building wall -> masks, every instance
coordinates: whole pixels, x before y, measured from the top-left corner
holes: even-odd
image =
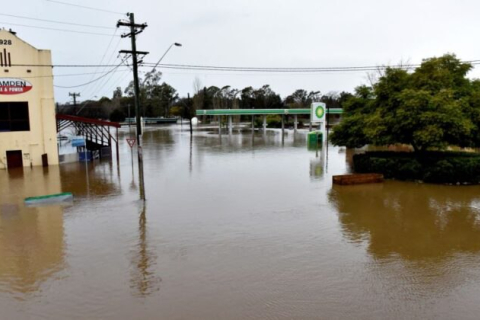
[[[47,154],[49,165],[58,164],[58,153],[56,133],[56,126],[52,68],[47,66],[52,66],[51,54],[50,50],[38,50],[6,30],[0,30],[0,52],[9,52],[11,65],[0,67],[0,78],[15,78],[27,81],[33,86],[30,91],[18,94],[0,94],[0,102],[29,102],[30,131],[12,132],[0,132],[0,169],[5,169],[7,164],[6,152],[10,150],[21,150],[23,157],[23,166],[42,165],[42,154]],[[38,66],[45,65],[45,67]]]

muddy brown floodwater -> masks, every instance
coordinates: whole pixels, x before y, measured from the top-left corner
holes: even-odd
[[[288,131],[283,141],[279,131],[225,134],[220,137],[216,131],[198,130],[192,138],[178,126],[165,128],[146,128],[144,147],[145,203],[139,200],[140,191],[138,165],[125,142],[128,132],[122,131],[120,166],[114,161],[102,161],[87,166],[79,163],[47,168],[27,168],[22,171],[0,171],[0,319],[348,319],[478,319],[480,312],[480,186],[443,186],[390,181],[375,185],[331,187],[331,175],[349,172],[347,151],[331,146],[326,154],[306,150],[306,133]],[[72,206],[24,207],[24,197],[71,191],[75,198]]]

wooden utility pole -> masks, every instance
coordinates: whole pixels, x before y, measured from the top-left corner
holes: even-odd
[[[129,21],[118,21],[117,28],[121,26],[128,27],[130,28],[130,33],[128,33],[121,35],[122,38],[129,37],[131,38],[131,50],[121,50],[120,53],[132,55],[132,60],[134,83],[134,89],[135,97],[134,97],[136,116],[136,131],[138,155],[139,161],[143,161],[142,148],[142,131],[140,113],[140,98],[139,100],[140,93],[138,75],[138,55],[145,55],[149,52],[137,51],[136,46],[136,35],[142,32],[147,27],[147,23],[139,24],[135,24],[134,13],[128,13]]]
[[[68,93],[70,94],[68,95],[73,97],[74,108],[73,113],[75,116],[77,113],[77,103],[76,98],[79,97],[80,97],[80,93]]]

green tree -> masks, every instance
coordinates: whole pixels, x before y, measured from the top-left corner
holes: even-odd
[[[114,90],[113,95],[113,99],[118,99],[122,98],[122,92],[121,87],[118,87]]]
[[[354,96],[349,98],[344,104],[345,113],[342,123],[336,127],[330,138],[335,145],[344,145],[348,147],[358,147],[368,144],[379,145],[410,144],[415,151],[424,151],[428,149],[444,149],[449,145],[468,146],[479,145],[478,134],[480,121],[480,84],[467,78],[466,75],[472,67],[469,63],[464,63],[451,54],[447,54],[441,57],[426,59],[413,73],[402,69],[387,68],[384,73],[372,87],[363,86],[356,89]]]
[[[326,103],[326,105],[330,108],[343,108],[344,104],[347,100],[353,96],[352,94],[348,92],[343,91],[339,93],[335,92],[330,92],[322,96],[321,97],[319,101],[322,102]]]
[[[148,72],[144,79],[140,79],[140,111],[142,116],[155,117],[163,116],[168,117],[171,105],[178,99],[178,95],[176,89],[164,82],[165,83],[160,84],[161,76],[162,76],[161,72]],[[133,81],[132,80],[125,90],[125,94],[129,97],[134,97]]]
[[[164,82],[161,85],[157,85],[152,88],[149,97],[150,102],[149,105],[153,105],[152,116],[162,116],[169,117],[170,108],[174,102],[178,99],[178,95],[176,89]]]
[[[258,89],[253,90],[252,94],[253,100],[253,107],[257,109],[270,109],[281,108],[283,105],[281,97],[271,89],[269,85],[265,85]]]
[[[186,98],[182,98],[178,100],[179,106],[181,106],[182,110],[182,118],[187,119],[189,120],[190,130],[190,134],[193,135],[192,119],[197,116],[196,115],[196,111],[194,102],[192,98],[190,98],[190,93]]]
[[[253,87],[249,86],[241,90],[240,95],[240,100],[241,98],[240,105],[242,109],[249,109],[253,108],[254,104],[254,93],[253,95],[254,90]]]
[[[297,89],[295,92],[285,98],[284,103],[290,108],[310,108],[311,103],[316,102],[320,102],[322,97],[320,91],[311,91],[309,92],[303,89]]]

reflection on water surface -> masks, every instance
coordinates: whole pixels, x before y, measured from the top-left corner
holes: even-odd
[[[192,137],[178,126],[147,129],[144,136],[144,183],[140,184],[138,159],[125,142],[121,144],[120,166],[115,160],[84,164],[77,163],[47,169],[38,168],[0,172],[0,308],[4,319],[294,319],[451,318],[476,319],[480,310],[478,302],[480,273],[479,187],[451,187],[390,181],[378,185],[331,187],[331,175],[347,173],[351,151],[332,147],[316,151],[307,150],[305,132],[270,130],[266,132],[234,131],[232,135],[216,130],[198,130]],[[73,192],[75,198],[72,206],[24,207],[24,197],[58,192]],[[129,134],[127,129],[121,132],[123,142]],[[144,189],[146,201],[140,200]]]

